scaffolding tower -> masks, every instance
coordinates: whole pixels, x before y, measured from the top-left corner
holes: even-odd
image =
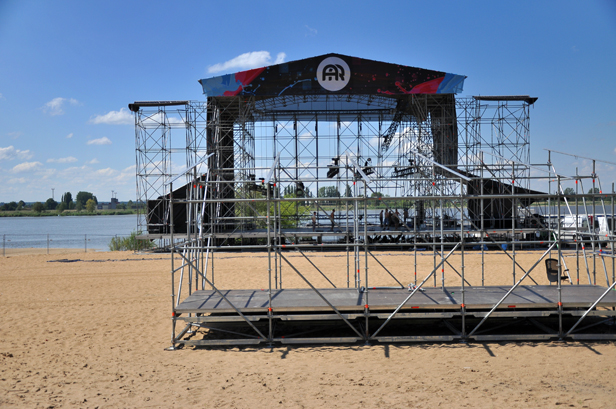
[[[148,101],[129,104],[129,108],[135,115],[136,188],[138,205],[145,210],[138,217],[138,231],[151,234],[168,234],[168,223],[163,222],[169,217],[168,203],[160,199],[170,194],[169,186],[171,182],[179,176],[193,173],[202,163],[207,152],[206,134],[207,114],[207,104],[203,102],[185,101]]]
[[[587,326],[580,327],[581,318],[592,319],[591,328],[613,321],[614,296],[605,289],[614,289],[613,236],[614,194],[563,196],[568,183],[589,181],[600,186],[596,175],[563,176],[547,163],[545,180],[558,184],[561,194],[553,195],[524,188],[506,191],[508,186],[530,186],[528,114],[529,101],[514,100],[520,106],[515,115],[493,114],[513,103],[506,98],[495,100],[465,98],[456,100],[457,157],[449,159],[432,134],[443,131],[429,121],[410,114],[396,119],[393,100],[372,98],[368,109],[357,109],[358,101],[337,97],[324,98],[329,109],[310,111],[304,104],[323,104],[316,97],[304,100],[259,101],[254,98],[220,98],[203,103],[186,102],[178,112],[200,112],[206,123],[183,125],[198,140],[187,138],[184,153],[169,141],[170,130],[180,122],[169,120],[168,106],[142,105],[137,113],[138,186],[145,186],[143,202],[161,202],[168,219],[143,215],[155,230],[159,221],[166,227],[150,237],[164,238],[182,263],[172,266],[174,326],[172,344],[210,345],[306,342],[370,342],[578,338],[609,339],[615,335],[587,332]],[[213,261],[216,251],[267,251],[270,298],[284,289],[283,272],[303,276],[310,292],[323,298],[331,314],[309,310],[300,314],[275,310],[276,302],[268,298],[262,314],[245,309],[215,286]],[[462,278],[459,293],[474,296],[474,288],[484,288],[484,264],[482,260],[481,282],[471,283],[464,278],[464,265],[454,266],[451,254],[462,254],[478,247],[482,257],[497,248],[512,259],[512,286],[489,308],[469,309],[468,302],[455,301],[460,313],[432,306],[424,315],[407,313],[408,296],[423,297],[426,291],[452,289],[450,273]],[[533,328],[553,328],[542,333],[484,333],[488,316],[502,325],[504,297],[528,289],[519,285],[523,279],[535,281],[530,273],[547,260],[557,260],[557,271],[564,271],[571,284],[589,281],[580,291],[595,290],[589,302],[562,304],[564,281],[553,287],[556,307],[520,308],[514,316],[538,322]],[[362,304],[362,312],[344,313],[326,291],[312,286],[307,273],[298,269],[287,252],[294,251],[309,259],[314,249],[340,251],[347,254],[346,280],[335,287],[357,292]],[[433,252],[432,272],[426,277],[397,278],[377,252],[401,250],[417,262],[417,252],[423,248]],[[340,321],[349,333],[342,336],[287,338],[278,334],[285,327],[274,323],[309,319],[310,323]],[[368,277],[374,268],[384,268],[395,285],[408,294],[395,302],[387,313],[365,310],[369,292],[378,301],[380,288]],[[509,228],[496,228],[480,213],[480,220],[474,222],[468,203],[504,200],[502,194],[509,195]],[[456,327],[451,335],[397,332],[412,319],[422,321],[429,317]],[[185,339],[194,330],[229,333],[223,324],[243,322],[246,328],[238,334],[201,340]],[[400,208],[408,204],[408,215],[384,228],[379,221],[378,210]],[[515,252],[528,247],[538,248],[538,262],[528,270],[516,264]],[[193,303],[205,292],[232,308],[194,310]],[[188,156],[183,174],[169,170],[174,151]],[[561,323],[539,322],[531,317],[556,315]],[[322,266],[315,269],[334,284],[335,280]],[[597,288],[597,272],[604,271],[605,285]],[[566,249],[575,247],[575,268]],[[311,228],[313,212],[317,212],[316,231]],[[389,142],[384,138],[399,120]],[[178,321],[186,324],[179,333],[174,329]],[[443,121],[448,131],[454,127]],[[565,201],[567,207],[553,205]]]
[[[157,240],[171,252],[172,345],[234,345],[288,343],[381,342],[582,339],[616,339],[614,324],[616,309],[614,247],[614,186],[610,194],[602,190],[598,175],[572,175],[556,170],[549,159],[543,168],[530,164],[530,108],[538,99],[526,96],[487,96],[458,98],[462,76],[369,61],[334,54],[202,80],[208,101],[137,102],[128,106],[135,112],[138,198],[145,210],[140,220],[142,239]],[[215,255],[229,251],[262,253],[265,263],[254,262],[247,275],[259,282],[256,288],[224,288],[214,266],[226,263]],[[495,281],[488,260],[495,251],[507,261],[505,281]],[[319,264],[314,255],[332,251],[343,263]],[[387,251],[405,258],[405,268],[397,271],[389,264]],[[525,249],[537,256],[533,265],[522,265],[515,256]],[[464,256],[481,260],[469,275]],[[590,180],[591,193],[577,190]],[[422,277],[418,264],[430,272]],[[185,138],[171,137],[181,131]],[[532,169],[544,176],[531,176]]]

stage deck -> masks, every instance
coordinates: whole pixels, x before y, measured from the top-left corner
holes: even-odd
[[[347,230],[346,226],[337,227],[333,230],[321,226],[313,231],[310,227],[287,228],[281,229],[280,233],[272,231],[270,234],[271,238],[275,235],[288,239],[301,238],[338,238],[347,236],[352,237],[356,234],[353,226],[349,226]],[[385,229],[377,225],[369,225],[366,229],[367,235],[372,237],[377,236],[416,236],[420,237],[436,235],[440,236],[441,228],[417,229],[401,227]],[[266,229],[256,229],[243,231],[239,230],[233,231],[212,232],[212,237],[223,239],[260,239],[269,237]],[[170,239],[170,234],[145,234],[139,236],[139,239]],[[511,229],[486,229],[485,232],[491,234],[511,235]],[[459,227],[454,229],[450,228],[443,229],[443,236],[459,235],[461,231]],[[519,234],[526,233],[534,235],[537,229],[519,228],[515,228],[515,234]],[[479,237],[481,231],[464,228],[463,233],[468,236]],[[187,239],[186,233],[179,233],[174,235],[174,239]],[[357,231],[357,236],[362,237],[365,231],[362,224]]]
[[[288,313],[332,313],[332,310],[313,289],[282,289],[272,291],[272,308],[275,314]],[[461,287],[428,287],[423,291],[417,291],[402,308],[401,312],[457,310],[461,309],[462,299]],[[537,285],[539,286],[520,286],[504,300],[498,308],[502,310],[523,309],[556,309],[558,304],[558,290],[556,286]],[[199,313],[204,314],[235,313],[234,309],[213,290],[196,291],[179,304],[176,313]],[[222,292],[233,305],[243,313],[266,313],[269,306],[268,289],[261,290],[223,290]],[[468,287],[464,289],[466,311],[491,309],[511,288],[504,286],[487,286],[485,287]],[[562,301],[564,309],[577,308],[588,308],[605,292],[606,287],[587,285],[567,285],[562,287]],[[364,313],[365,294],[353,289],[319,289],[319,293],[341,312]],[[392,311],[398,307],[410,293],[407,289],[389,289],[369,288],[367,293],[369,310],[373,312],[383,312]],[[610,291],[597,307],[616,307],[616,291]]]

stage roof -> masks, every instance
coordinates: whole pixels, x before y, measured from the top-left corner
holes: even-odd
[[[271,97],[290,95],[321,95],[325,94],[364,95],[368,94],[387,96],[394,96],[410,94],[451,94],[461,92],[466,76],[376,61],[332,53],[300,60],[199,80],[203,88],[203,92],[209,97],[248,95]]]

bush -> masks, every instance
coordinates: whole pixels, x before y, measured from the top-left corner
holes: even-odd
[[[96,208],[96,204],[94,200],[92,199],[88,199],[86,203],[86,209],[88,213],[93,213]]]
[[[32,210],[35,212],[40,214],[41,212],[45,210],[45,206],[43,203],[39,202],[35,202],[32,206]]]
[[[156,246],[152,241],[139,239],[136,237],[142,233],[140,232],[133,232],[127,237],[115,237],[110,240],[109,247],[110,251],[136,251],[150,249]]]

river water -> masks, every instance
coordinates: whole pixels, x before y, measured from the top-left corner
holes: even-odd
[[[80,248],[84,249],[109,250],[108,244],[114,236],[120,237],[127,236],[137,229],[137,215],[114,215],[110,216],[63,216],[35,217],[0,217],[0,237],[2,248],[47,248]]]
[[[73,248],[101,250],[105,251],[109,250],[109,243],[113,237],[124,237],[129,235],[137,229],[137,215],[113,215],[111,216],[60,216],[38,217],[0,217],[0,246],[7,249],[14,248]],[[370,223],[378,223],[378,215],[381,209],[368,209],[368,219]],[[553,207],[549,212],[542,208],[532,208],[531,212],[557,214],[557,208]],[[329,220],[327,216],[322,214],[319,218],[319,224],[329,225]],[[344,218],[344,211],[337,213],[337,221],[341,223]],[[564,205],[561,209],[561,214],[568,214],[568,210]],[[595,210],[597,214],[602,214],[603,210],[599,205]],[[582,215],[585,209],[581,206],[578,210]],[[592,215],[592,208],[590,207],[585,210]],[[409,217],[413,218],[413,212],[411,208]],[[459,217],[459,212],[454,211],[455,217]],[[607,212],[611,215],[611,205]],[[348,215],[352,218],[352,214]]]

